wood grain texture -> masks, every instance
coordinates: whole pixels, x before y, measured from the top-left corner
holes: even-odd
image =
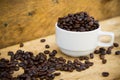
[[[108,18],[114,17],[115,16],[120,15],[120,13],[119,9],[120,5],[119,0],[11,0],[13,1],[7,0],[0,0],[0,48],[1,48],[12,45],[18,43],[34,39],[41,37],[46,36],[50,34],[53,34],[55,30],[54,26],[56,22],[58,17],[66,15],[69,13],[73,13],[81,11],[86,11],[91,15],[95,17],[96,19],[101,20]],[[6,23],[9,25],[5,27],[4,24],[4,23]]]
[[[75,72],[77,71],[71,72],[67,72],[61,71],[61,75],[55,78],[55,80],[61,80],[59,79],[70,80],[120,80],[120,70],[119,72],[120,66],[120,55],[118,56],[114,55],[115,50],[120,50],[120,47],[117,48],[114,48],[111,55],[106,55],[107,62],[106,64],[102,64],[100,59],[99,59],[98,55],[95,55],[95,57],[96,58],[89,60],[94,62],[94,66],[93,66],[86,70],[81,72]],[[49,44],[50,46],[50,51],[54,49],[58,50],[58,52],[57,57],[58,57],[62,56],[68,60],[71,60],[76,59],[68,56],[67,56],[60,52],[59,48],[58,47],[55,42],[55,35],[50,35],[52,36],[44,37],[46,40],[46,42],[44,43],[40,43],[40,40],[41,38],[27,42],[24,43],[24,47],[20,48],[19,45],[16,45],[2,49],[0,49],[1,56],[0,57],[0,58],[4,57],[9,59],[8,55],[7,57],[7,53],[8,51],[12,51],[16,52],[16,50],[21,49],[26,51],[30,51],[34,52],[34,55],[38,54],[40,52],[45,50],[45,44]],[[111,20],[106,20],[102,22],[100,22],[102,29],[102,30],[107,31],[111,31],[115,33],[115,42],[118,42],[120,45],[120,25],[119,20],[120,22],[120,17],[116,17],[118,18],[109,19]],[[110,73],[109,77],[105,77],[107,78],[101,76],[101,73],[104,71],[106,71]],[[15,76],[22,73],[23,72],[22,68],[20,71],[15,73],[14,76]],[[107,40],[106,38],[105,40]]]

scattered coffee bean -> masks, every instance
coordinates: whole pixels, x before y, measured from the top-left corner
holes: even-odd
[[[9,57],[10,56],[14,55],[14,52],[10,51],[8,53]]]
[[[105,64],[107,63],[107,60],[106,59],[102,59],[102,63]]]
[[[84,12],[80,12],[78,13],[72,14],[68,14],[68,15],[64,17],[58,18],[58,21],[57,26],[65,30],[72,31],[80,32],[91,31],[96,29],[100,26],[99,25],[98,21],[93,18],[93,17],[88,15],[88,13]]]
[[[51,52],[49,50],[45,50],[44,52],[45,54],[49,54]]]
[[[57,50],[54,50],[51,52],[57,54]]]
[[[120,51],[116,51],[115,54],[116,55],[120,55]]]
[[[99,50],[95,50],[94,52],[95,54],[99,54]]]
[[[33,16],[35,13],[35,11],[30,11],[32,12],[28,12],[28,16]]]
[[[109,50],[106,50],[106,54],[111,54],[111,50],[107,49]]]
[[[99,55],[100,59],[104,59],[105,57],[105,55],[100,55],[102,54]]]
[[[58,72],[60,73],[54,73],[55,76],[58,76],[62,73]]]
[[[7,27],[8,25],[8,23],[4,23],[4,26]]]
[[[79,59],[80,60],[84,60],[84,56],[80,56]]]
[[[42,42],[43,42],[47,41],[44,39],[39,40]]]
[[[119,44],[117,43],[113,43],[114,48],[115,47],[119,47]]]
[[[22,43],[21,42],[19,46],[22,47],[25,45]]]
[[[108,77],[109,75],[109,73],[107,72],[102,72],[102,76],[104,77]]]
[[[100,49],[99,47],[99,52],[101,55],[105,55],[106,53],[106,49],[102,47]]]
[[[113,46],[108,47],[109,50],[111,50],[115,47]]]
[[[45,45],[45,48],[50,48],[50,46],[49,45]]]
[[[51,52],[49,55],[50,57],[54,57],[56,54],[57,53]]]
[[[88,56],[84,56],[84,60],[89,60],[89,57]]]
[[[94,54],[92,53],[90,53],[90,58],[93,59],[94,58]]]

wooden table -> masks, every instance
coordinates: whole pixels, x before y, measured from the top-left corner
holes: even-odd
[[[120,55],[117,56],[114,54],[115,50],[120,50],[120,46],[119,48],[114,48],[111,55],[106,55],[107,62],[106,64],[102,64],[100,58],[99,60],[99,56],[96,54],[95,53],[95,57],[96,58],[89,60],[94,62],[94,65],[88,69],[84,71],[80,72],[75,71],[71,72],[67,72],[61,71],[61,75],[55,78],[55,80],[61,80],[59,79],[70,80],[120,80]],[[44,44],[49,44],[50,46],[50,50],[56,49],[57,50],[58,50],[57,58],[58,57],[62,56],[68,60],[71,60],[76,59],[65,55],[60,52],[58,47],[57,46],[55,42],[55,35],[51,35],[47,37],[43,37],[47,40],[46,41],[45,43],[40,43],[40,39],[37,39],[32,41],[26,42],[24,43],[24,47],[20,48],[19,45],[16,45],[5,48],[0,50],[1,56],[0,54],[0,58],[4,57],[6,58],[10,58],[7,56],[7,52],[10,51],[14,51],[14,52],[19,49],[20,49],[27,51],[31,51],[35,53],[33,54],[36,54],[40,52],[45,50],[44,46],[46,45]],[[120,17],[116,17],[118,18],[115,18],[101,22],[100,23],[103,30],[108,31],[113,31],[115,34],[115,41],[119,43],[120,43]],[[103,71],[106,71],[110,73],[109,77],[102,77],[101,74]],[[15,76],[21,73],[22,73],[23,70],[19,70],[21,71],[15,72]],[[105,40],[107,40],[106,38]]]

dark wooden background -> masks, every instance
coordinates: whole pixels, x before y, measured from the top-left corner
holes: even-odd
[[[82,11],[86,11],[91,15],[95,17],[96,19],[101,20],[102,20],[114,17],[120,15],[120,9],[119,11],[120,5],[120,0],[0,0],[0,48],[6,47],[12,45],[22,42],[32,40],[41,37],[53,34],[55,33],[55,28],[54,26],[56,22],[58,17],[66,15],[69,13],[73,13]]]

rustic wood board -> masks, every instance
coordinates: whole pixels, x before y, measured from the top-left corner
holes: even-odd
[[[111,55],[106,55],[106,59],[108,60],[106,64],[102,64],[100,59],[99,59],[98,55],[95,54],[95,57],[96,58],[89,60],[94,62],[94,65],[88,69],[84,71],[80,72],[75,71],[71,72],[67,72],[61,71],[61,75],[55,78],[55,80],[61,80],[59,79],[70,80],[120,80],[120,55],[118,56],[114,55],[115,50],[120,50],[120,46],[119,48],[114,48]],[[45,50],[45,44],[49,44],[50,45],[50,49],[48,50],[52,50],[54,49],[58,50],[58,52],[57,57],[58,57],[62,56],[68,60],[68,59],[71,60],[76,59],[68,56],[67,56],[60,52],[60,51],[55,42],[55,35],[50,35],[52,36],[44,37],[46,40],[46,42],[44,43],[40,43],[40,39],[37,39],[32,41],[26,42],[24,43],[24,47],[20,48],[19,45],[16,45],[2,49],[0,49],[0,54],[1,52],[0,58],[4,57],[6,58],[10,58],[7,56],[7,52],[9,51],[13,51],[16,52],[16,50],[21,49],[27,51],[31,51],[35,53],[33,54],[36,54],[40,52]],[[113,19],[101,22],[100,23],[103,30],[108,31],[113,31],[115,34],[115,41],[120,43],[119,38],[120,40],[120,17],[118,18],[113,18]],[[108,71],[110,73],[109,77],[102,77],[101,74],[103,71]],[[14,73],[15,76],[23,72],[22,68],[20,71]]]
[[[82,11],[87,11],[91,16],[95,16],[93,17],[98,20],[102,20],[110,18],[117,16],[120,16],[120,9],[119,11],[120,5],[120,1],[118,0],[11,0],[13,1],[7,0],[0,0],[0,49],[3,48],[17,44],[21,42],[29,41],[35,39],[53,34],[54,32],[55,34],[55,28],[53,27],[56,22],[58,18],[66,15],[69,13],[74,13]],[[9,26],[4,26],[5,23],[9,24],[7,25]],[[30,12],[33,15],[29,15]],[[31,33],[34,33],[30,35],[27,35]]]

